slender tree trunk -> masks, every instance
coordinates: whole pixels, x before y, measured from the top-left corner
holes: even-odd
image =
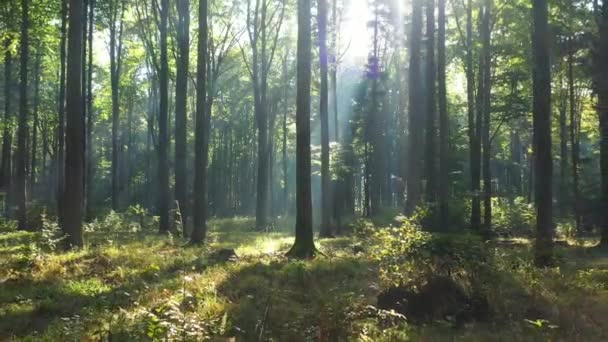
[[[67,248],[83,246],[82,227],[82,219],[83,185],[84,173],[83,167],[84,153],[84,119],[81,112],[82,108],[82,69],[83,37],[82,33],[83,27],[83,0],[70,0],[67,73],[66,96],[67,103],[66,108],[67,117],[66,136],[66,156],[65,175],[70,181],[65,183],[65,209],[62,227],[67,236]]]
[[[57,144],[56,161],[57,169],[56,179],[57,212],[60,225],[64,214],[63,207],[65,184],[65,168],[66,164],[65,155],[65,143],[66,135],[65,131],[66,121],[66,64],[66,48],[67,32],[68,10],[68,0],[62,0],[61,11],[61,16],[62,20],[61,25],[60,50],[59,94],[58,113],[57,136]]]
[[[283,179],[283,213],[286,217],[289,212],[288,196],[289,192],[288,179],[288,171],[287,148],[287,118],[289,94],[288,93],[289,86],[288,82],[288,78],[287,59],[288,55],[286,52],[283,62],[284,92],[283,97],[283,109],[282,132],[282,157]]]
[[[332,235],[331,216],[332,211],[331,206],[331,187],[329,169],[329,126],[328,89],[328,63],[327,36],[327,0],[318,0],[318,12],[317,17],[319,37],[320,74],[321,78],[320,99],[321,146],[321,224],[320,235],[323,237],[328,237]]]
[[[87,103],[87,107],[86,148],[86,201],[85,216],[88,221],[92,220],[93,213],[92,210],[93,189],[94,165],[93,167],[94,159],[92,140],[93,120],[93,94],[92,90],[93,62],[93,40],[95,13],[95,0],[90,0],[89,7],[89,18],[88,23],[89,27],[88,32],[88,45],[90,53],[88,55],[88,60],[87,95],[86,99]]]
[[[310,137],[311,63],[311,0],[300,0],[297,7],[298,21],[297,62],[297,86],[296,109],[296,129],[297,133],[296,156],[296,196],[297,208],[295,234],[295,243],[287,254],[292,257],[304,259],[314,257],[316,250],[313,238],[311,182],[311,160]]]
[[[412,29],[410,37],[410,58],[409,81],[409,144],[407,181],[407,195],[405,213],[409,215],[414,212],[420,201],[420,150],[422,139],[421,131],[422,125],[422,113],[423,107],[420,101],[423,94],[421,87],[421,47],[422,25],[422,0],[412,0]]]
[[[175,117],[175,198],[179,205],[182,219],[185,222],[189,214],[189,207],[187,197],[188,180],[187,169],[187,96],[190,40],[189,36],[190,22],[190,5],[189,0],[177,0],[178,17],[177,34],[178,55],[176,80]],[[184,236],[188,235],[187,234],[185,223],[182,227]]]
[[[440,229],[445,230],[449,230],[449,210],[448,205],[449,185],[449,123],[447,103],[446,70],[446,45],[445,38],[446,31],[445,4],[445,0],[438,0],[438,74],[439,136],[439,215]]]
[[[578,131],[579,121],[576,106],[576,98],[574,80],[574,53],[571,46],[573,41],[569,40],[568,65],[568,90],[570,119],[570,129],[572,168],[573,195],[574,199],[573,212],[575,220],[575,228],[579,232],[581,223],[580,207],[579,176],[579,129]]]
[[[158,197],[160,216],[159,232],[164,233],[170,231],[169,208],[169,186],[168,135],[168,76],[169,70],[167,52],[167,33],[169,6],[169,0],[162,0],[160,12],[160,67],[159,80],[160,92],[159,115],[159,129],[158,142],[159,150],[158,173],[159,178],[158,181],[159,188]]]
[[[27,229],[27,209],[26,205],[27,177],[27,156],[26,143],[28,128],[28,101],[27,97],[28,91],[28,77],[29,39],[29,0],[21,0],[22,17],[21,32],[21,40],[20,45],[21,49],[20,56],[20,90],[19,115],[17,137],[17,157],[15,181],[15,198],[18,209],[17,216],[19,229],[23,230]]]
[[[535,193],[537,209],[537,231],[535,251],[535,264],[540,267],[550,265],[553,260],[553,238],[554,232],[552,216],[552,185],[551,122],[551,79],[549,45],[548,8],[547,0],[533,0],[533,14],[534,30],[533,39],[534,61],[533,87],[534,91],[533,98],[534,106],[533,117],[535,149]]]
[[[340,131],[339,127],[338,108],[337,83],[338,59],[339,48],[338,43],[338,34],[340,27],[338,19],[337,8],[338,0],[332,0],[332,16],[334,27],[333,25],[332,40],[332,57],[330,71],[330,78],[332,102],[332,107],[334,118],[334,141],[339,141]]]
[[[196,111],[195,152],[195,164],[194,205],[194,228],[191,235],[191,242],[195,244],[203,243],[207,230],[207,173],[208,151],[207,147],[209,140],[209,129],[204,126],[210,122],[207,114],[206,105],[206,90],[207,44],[208,34],[207,19],[207,0],[199,0],[198,46],[197,67]]]
[[[566,212],[568,201],[567,172],[568,174],[568,141],[567,116],[567,102],[568,98],[566,95],[566,91],[564,91],[563,76],[560,76],[559,85],[560,92],[559,115],[559,125],[560,147],[560,164],[559,187],[558,186],[559,194],[558,200],[561,212]]]
[[[33,114],[32,133],[30,175],[30,189],[29,191],[33,199],[33,191],[35,187],[37,178],[37,172],[38,162],[37,158],[38,142],[39,113],[40,91],[40,84],[41,62],[42,52],[40,51],[41,47],[39,46],[36,54],[34,70],[34,102],[32,116]]]
[[[436,132],[436,110],[437,106],[436,99],[436,77],[435,54],[435,20],[434,16],[435,8],[435,0],[427,0],[426,15],[426,48],[427,52],[426,57],[426,98],[426,151],[425,162],[426,186],[426,201],[433,204],[436,200],[437,189],[436,186]]]
[[[483,115],[482,136],[483,153],[482,157],[483,161],[483,183],[484,213],[483,234],[488,238],[490,233],[492,224],[492,189],[491,162],[491,142],[490,138],[491,122],[491,35],[490,20],[492,9],[492,0],[485,0],[482,27],[482,35],[483,81],[480,91],[482,98]]]
[[[597,63],[598,111],[600,127],[600,135],[601,139],[600,148],[600,163],[602,200],[602,221],[601,240],[600,245],[604,247],[608,247],[608,1],[604,0],[599,15],[599,40],[597,58],[596,63]]]
[[[8,191],[11,186],[11,156],[12,134],[12,123],[13,119],[11,113],[11,100],[12,96],[11,92],[12,78],[11,80],[12,66],[12,55],[9,48],[11,44],[11,39],[10,36],[5,39],[5,48],[4,61],[5,66],[4,71],[5,75],[4,94],[4,124],[2,148],[2,159],[0,169],[0,188],[6,191]]]
[[[471,180],[472,206],[470,224],[471,228],[475,231],[479,231],[481,227],[480,183],[481,167],[481,151],[480,136],[479,132],[480,128],[480,115],[476,115],[475,96],[475,75],[473,63],[474,58],[472,24],[473,20],[472,11],[472,0],[468,0],[467,4],[466,43],[467,47],[466,62],[467,92],[468,130],[470,150],[470,168]]]
[[[111,170],[112,196],[112,209],[116,211],[120,209],[120,191],[119,168],[119,133],[120,111],[120,82],[122,58],[122,40],[124,7],[124,0],[112,0],[111,5],[110,39],[111,85],[112,111],[112,153]],[[161,103],[162,101],[162,93],[161,95]]]

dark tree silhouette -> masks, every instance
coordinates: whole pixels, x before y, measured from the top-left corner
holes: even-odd
[[[195,244],[199,244],[203,242],[205,238],[207,230],[206,224],[208,211],[207,204],[207,172],[209,133],[209,117],[206,107],[206,94],[207,42],[208,35],[207,16],[207,0],[199,0],[199,20],[198,27],[199,31],[198,40],[196,105],[195,151],[195,173],[194,196],[194,227],[191,236],[191,242]]]
[[[550,265],[553,260],[553,237],[554,231],[552,217],[552,175],[553,171],[551,149],[551,79],[549,45],[548,8],[547,0],[533,0],[533,22],[534,26],[533,39],[534,62],[533,81],[533,110],[535,173],[535,197],[537,209],[537,229],[535,251],[535,264],[540,267]]]
[[[65,183],[65,208],[62,226],[63,230],[67,236],[67,248],[82,247],[83,243],[82,230],[82,215],[84,168],[84,121],[82,115],[82,74],[83,30],[83,0],[70,0],[69,25],[67,57],[66,110],[67,123],[66,128],[66,150],[65,175],[70,181]]]
[[[299,0],[297,9],[298,25],[297,54],[297,82],[296,115],[297,144],[296,149],[296,211],[295,243],[287,254],[291,257],[303,259],[314,257],[316,250],[313,238],[312,206],[311,189],[311,150],[310,146],[311,76],[311,0]]]

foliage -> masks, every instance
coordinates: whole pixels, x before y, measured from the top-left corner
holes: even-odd
[[[536,212],[533,204],[528,202],[522,197],[517,197],[511,201],[511,200],[500,198],[493,198],[492,205],[492,214],[493,230],[495,234],[503,237],[522,236],[530,236],[534,233],[536,225]]]

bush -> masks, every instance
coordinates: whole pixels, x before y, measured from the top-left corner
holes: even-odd
[[[528,202],[522,197],[517,197],[511,201],[505,198],[492,198],[492,216],[493,230],[495,234],[503,237],[516,236],[529,236],[533,235],[535,228],[536,212],[533,204]]]

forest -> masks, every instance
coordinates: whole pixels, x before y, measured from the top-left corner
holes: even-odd
[[[608,341],[608,0],[1,0],[0,11],[0,341]]]

